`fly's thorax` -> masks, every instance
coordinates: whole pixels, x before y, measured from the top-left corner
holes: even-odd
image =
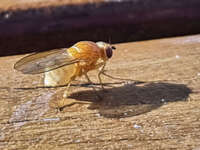
[[[101,51],[99,47],[98,47],[96,43],[89,41],[83,41],[79,42],[74,45],[68,49],[68,52],[72,54],[71,55],[75,58],[86,61],[86,62],[91,63],[95,61],[101,57]]]

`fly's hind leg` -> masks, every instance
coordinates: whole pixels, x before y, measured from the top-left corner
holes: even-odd
[[[70,87],[71,83],[71,79],[68,84],[66,89],[63,94],[63,98],[66,98],[70,95],[69,92]]]
[[[68,81],[67,87],[62,94],[63,95],[60,95],[58,94],[55,99],[57,101],[52,100],[54,101],[51,101],[50,106],[57,109],[58,112],[62,111],[64,107],[71,104],[69,100],[68,102],[68,99],[67,99],[69,95],[69,90],[71,83],[71,79],[69,83]]]
[[[93,86],[92,87],[95,93],[99,100],[102,100],[102,98],[97,92],[96,88]],[[86,72],[85,76],[89,83],[92,84],[93,84],[93,83],[88,76]]]

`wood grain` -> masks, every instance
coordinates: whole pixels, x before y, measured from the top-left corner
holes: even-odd
[[[98,101],[90,86],[85,86],[85,80],[81,78],[73,83],[74,85],[71,89],[71,94],[70,98],[66,100],[60,98],[65,87],[49,88],[37,87],[42,85],[42,75],[35,75],[27,76],[13,70],[13,64],[23,56],[0,57],[0,130],[0,147],[3,149],[153,149],[198,149],[200,146],[200,88],[200,35],[189,36],[140,42],[126,43],[115,45],[117,49],[108,64],[106,73],[112,76],[130,80],[117,80],[104,77],[107,92],[99,91],[103,98],[103,101]],[[90,73],[92,81],[97,82],[96,71]],[[66,105],[61,112],[55,108],[61,103]],[[77,85],[82,83],[82,87]]]

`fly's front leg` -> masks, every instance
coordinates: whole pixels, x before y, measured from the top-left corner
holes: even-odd
[[[95,92],[95,93],[99,100],[103,99],[102,98],[97,92],[97,91],[93,85],[92,87]],[[93,83],[88,76],[86,72],[85,75],[86,78],[90,84],[94,84]]]

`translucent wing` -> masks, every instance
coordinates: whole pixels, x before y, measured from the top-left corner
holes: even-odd
[[[61,67],[79,62],[81,60],[75,59],[68,53],[66,48],[61,48],[63,49],[57,49],[45,52],[36,53],[25,57],[20,60],[14,65],[14,69],[20,71],[25,74],[37,74],[50,71]]]

